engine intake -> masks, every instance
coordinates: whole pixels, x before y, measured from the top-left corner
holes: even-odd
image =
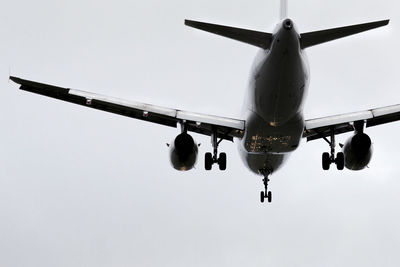
[[[348,139],[345,145],[343,150],[345,158],[345,165],[347,169],[353,170],[358,171],[356,170],[361,170],[368,166],[372,156],[372,143],[370,138],[367,134],[363,133],[357,133]]]
[[[193,138],[185,132],[178,135],[170,147],[170,160],[172,165],[176,170],[183,171],[187,171],[193,168],[197,161],[198,147]]]

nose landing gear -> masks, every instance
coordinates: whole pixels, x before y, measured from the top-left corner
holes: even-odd
[[[272,192],[270,191],[268,191],[268,182],[271,180],[268,178],[271,173],[270,171],[264,170],[260,170],[260,172],[263,176],[264,175],[263,183],[264,183],[265,190],[260,192],[260,199],[261,203],[265,203],[264,202],[266,198],[269,203],[273,202],[272,201]]]

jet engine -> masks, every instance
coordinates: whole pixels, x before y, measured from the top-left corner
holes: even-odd
[[[371,159],[372,155],[372,143],[370,138],[367,134],[363,133],[356,133],[352,137],[347,140],[345,144],[343,149],[345,161],[345,167],[350,170],[354,170],[355,171],[364,169],[369,163]]]
[[[187,171],[193,168],[196,163],[197,159],[198,151],[198,146],[195,142],[191,135],[184,132],[177,136],[173,142],[170,146],[170,160],[172,165],[176,170],[183,171]]]

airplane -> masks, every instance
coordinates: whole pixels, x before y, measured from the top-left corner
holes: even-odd
[[[280,21],[272,33],[263,32],[189,20],[185,20],[185,25],[211,33],[249,44],[260,49],[254,63],[241,119],[229,118],[174,109],[137,102],[124,100],[88,92],[45,84],[10,76],[11,80],[20,85],[21,90],[132,118],[177,128],[180,124],[180,132],[170,146],[170,160],[173,167],[180,171],[188,171],[196,165],[198,154],[198,145],[189,132],[210,136],[213,150],[205,154],[204,164],[205,170],[211,170],[214,164],[218,165],[220,170],[225,170],[227,166],[227,157],[225,152],[218,153],[219,144],[224,140],[237,142],[239,153],[244,164],[252,172],[262,177],[264,188],[260,193],[260,201],[272,202],[272,193],[267,189],[271,175],[276,173],[283,166],[289,155],[297,149],[302,139],[312,140],[323,139],[328,143],[331,151],[322,153],[322,169],[329,170],[331,164],[335,164],[338,170],[346,169],[357,171],[367,167],[372,157],[372,143],[370,137],[364,132],[366,128],[400,120],[400,104],[362,111],[313,119],[304,119],[303,108],[309,85],[309,68],[305,52],[308,48],[341,38],[388,25],[390,20],[386,20],[303,33],[299,33],[294,23],[287,15],[287,0],[281,0]],[[336,153],[335,136],[347,132],[354,132],[342,147],[342,151]]]

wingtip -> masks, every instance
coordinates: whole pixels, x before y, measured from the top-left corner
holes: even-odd
[[[377,21],[377,24],[378,22],[381,26],[385,26],[389,24],[390,23],[390,19],[384,19],[386,20]]]
[[[386,20],[382,20],[371,22],[368,24],[375,25],[378,27],[380,27],[388,25],[390,23],[390,19],[384,19]]]

